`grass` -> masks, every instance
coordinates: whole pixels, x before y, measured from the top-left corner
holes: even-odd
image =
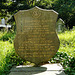
[[[6,62],[6,57],[9,52],[9,54],[12,53],[13,44],[9,44],[11,43],[8,41],[2,42],[4,41],[0,41],[0,73],[4,71],[4,69]]]
[[[60,45],[59,52],[65,52],[72,57],[75,57],[75,30],[70,30],[72,31],[65,31],[65,32],[58,35],[60,40]]]

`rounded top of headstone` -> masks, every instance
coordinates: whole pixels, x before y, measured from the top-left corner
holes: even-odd
[[[64,23],[64,22],[60,17],[58,21]]]
[[[59,14],[55,11],[51,9],[51,10],[44,9],[40,8],[37,6],[36,6],[32,8],[27,10],[19,10],[15,15],[18,13],[25,12],[25,11],[29,11],[33,10],[34,11],[39,10],[43,11],[52,12],[56,14],[57,15]]]

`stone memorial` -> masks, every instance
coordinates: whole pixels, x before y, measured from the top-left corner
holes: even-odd
[[[57,28],[57,32],[63,32],[65,28],[65,24],[63,20],[60,18],[59,18],[56,24]]]
[[[35,65],[37,65],[43,62],[46,62],[50,60],[50,58],[51,58],[55,55],[58,50],[59,46],[59,41],[58,37],[56,33],[56,22],[58,15],[58,13],[53,10],[49,10],[38,8],[40,7],[35,6],[34,8],[27,10],[21,10],[14,15],[15,18],[17,31],[16,36],[14,42],[14,46],[17,53],[20,57],[28,61],[35,63]]]
[[[2,25],[5,25],[5,19],[4,18],[0,21],[2,21]]]

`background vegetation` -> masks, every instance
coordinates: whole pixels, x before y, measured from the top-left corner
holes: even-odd
[[[59,13],[59,17],[57,18],[62,18],[64,20],[65,24],[66,27],[70,29],[74,27],[72,26],[75,26],[75,20],[74,22],[75,18],[75,0],[0,0],[0,15],[2,19],[3,17],[8,20],[6,21],[12,25],[15,25],[14,20],[14,19],[13,15],[20,10],[24,10],[29,9],[35,6],[37,6],[44,9],[53,9]]]

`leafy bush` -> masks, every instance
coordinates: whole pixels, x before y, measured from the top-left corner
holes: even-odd
[[[0,38],[0,40],[7,41],[9,40],[10,43],[12,43],[14,39],[15,35],[15,33],[13,33],[9,31],[10,32],[3,32],[5,33],[0,32],[1,33]]]
[[[4,72],[4,67],[6,63],[6,56],[8,53],[12,53],[12,51],[13,45],[8,42],[10,41],[2,42],[4,41],[0,41],[0,72],[1,74],[0,75],[2,75],[3,70]]]
[[[24,60],[19,57],[15,52],[14,47],[13,49],[13,44],[12,44],[8,41],[2,42],[4,41],[0,41],[0,75],[6,75],[10,72],[10,68],[11,69],[13,65],[20,65],[18,64],[22,65],[24,62]]]
[[[65,70],[65,74],[66,73],[69,75],[73,75],[75,72],[75,57],[72,57],[67,54],[68,53],[61,52],[57,52],[55,56],[52,58],[51,58],[50,62],[53,63],[61,63],[61,64]]]
[[[10,53],[8,52],[6,56],[5,61],[6,62],[4,66],[4,71],[3,72],[4,74],[8,74],[9,73],[11,68],[13,67],[11,66],[18,65],[23,65],[24,60],[22,59],[16,54],[14,49],[12,49],[12,53]]]
[[[75,73],[75,34],[74,36],[75,30],[75,26],[72,30],[68,31],[66,31],[63,33],[58,34],[60,42],[60,46],[58,52],[53,59],[57,60],[52,62],[56,62],[58,59],[58,63],[59,61],[63,66],[65,70],[65,74],[66,73],[69,75],[74,75]]]
[[[66,31],[63,33],[59,34],[60,44],[59,52],[64,52],[69,53],[67,54],[73,57],[75,57],[75,34],[74,36],[75,31],[74,28],[73,30],[67,31]]]

